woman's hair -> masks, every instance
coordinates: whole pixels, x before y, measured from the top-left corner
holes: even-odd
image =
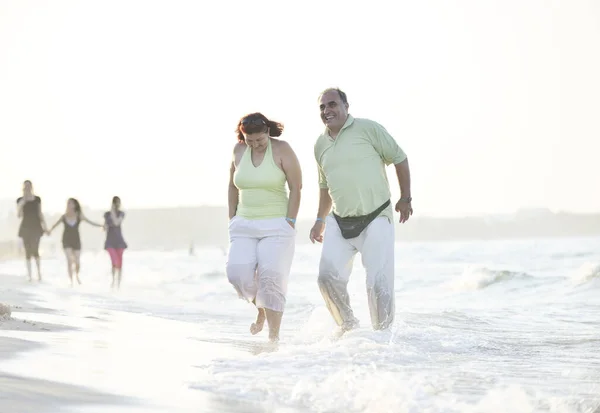
[[[78,200],[74,198],[69,198],[67,203],[68,205],[68,202],[73,202],[74,206],[74,212],[78,215],[82,214],[81,213],[81,208],[80,204]]]
[[[236,130],[238,142],[242,143],[245,142],[244,134],[251,134],[264,132],[268,132],[271,137],[280,137],[284,128],[283,124],[270,120],[261,113],[257,112],[256,113],[252,113],[242,117],[238,123]]]
[[[111,207],[112,206],[114,207],[116,204],[121,202],[120,198],[118,196],[114,196],[112,199]]]

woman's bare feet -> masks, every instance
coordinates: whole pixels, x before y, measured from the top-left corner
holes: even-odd
[[[251,324],[250,331],[252,335],[256,335],[258,333],[263,329],[266,318],[265,312],[264,309],[260,308],[258,310],[257,318],[255,322]]]
[[[269,328],[269,340],[275,343],[279,341],[279,335],[283,312],[274,311],[267,308],[265,311]]]

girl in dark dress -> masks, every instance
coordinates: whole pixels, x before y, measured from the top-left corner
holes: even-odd
[[[103,225],[95,223],[85,217],[77,200],[70,197],[67,203],[66,211],[52,227],[48,232],[48,236],[61,222],[64,226],[62,241],[63,248],[67,259],[69,280],[73,286],[73,266],[78,284],[82,284],[79,277],[80,267],[80,263],[81,243],[79,231],[79,224],[83,221],[97,227],[103,227]]]
[[[38,276],[38,280],[41,281],[41,269],[39,251],[39,245],[41,237],[46,231],[46,224],[42,213],[41,204],[41,198],[34,194],[31,181],[27,180],[23,184],[23,196],[17,199],[17,205],[18,217],[22,219],[19,229],[18,236],[22,239],[23,245],[25,251],[26,263],[29,281],[32,281],[31,259],[35,258]]]
[[[119,197],[115,196],[112,201],[111,210],[104,213],[106,235],[105,248],[109,254],[112,266],[112,282],[111,287],[120,287],[122,272],[122,263],[124,251],[128,246],[123,237],[121,227],[125,214],[120,208],[121,206],[121,202]]]

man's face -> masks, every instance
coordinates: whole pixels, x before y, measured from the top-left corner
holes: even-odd
[[[348,104],[343,103],[338,92],[334,90],[323,93],[319,101],[320,105],[320,112],[323,123],[330,129],[338,130],[342,128],[348,115]]]

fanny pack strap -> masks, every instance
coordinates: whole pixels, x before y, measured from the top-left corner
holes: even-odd
[[[358,237],[367,226],[392,202],[388,199],[387,201],[374,211],[366,215],[353,217],[341,217],[332,212],[333,215],[337,222],[343,237],[349,239]]]

